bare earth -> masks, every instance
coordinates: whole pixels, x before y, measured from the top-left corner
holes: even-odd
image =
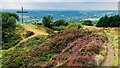
[[[113,41],[111,37],[111,34],[108,33],[109,37],[109,41],[107,45],[108,49],[107,55],[105,60],[102,65],[103,66],[112,66],[114,59],[114,51],[111,45],[111,41]]]
[[[33,25],[28,24],[30,25],[24,24],[23,25],[24,29],[28,31],[31,31],[35,34],[31,36],[27,38],[26,38],[21,41],[20,42],[18,45],[22,43],[23,42],[24,42],[29,39],[38,35],[47,35],[49,34],[43,31],[41,31],[37,29],[34,28],[37,26]]]

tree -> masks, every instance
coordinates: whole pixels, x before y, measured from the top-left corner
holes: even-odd
[[[6,12],[2,12],[2,44],[3,42],[2,47],[3,49],[7,49],[17,44],[15,41],[19,39],[20,39],[22,38],[18,35],[20,34],[16,34],[19,32],[16,30],[17,25],[16,24],[17,21],[19,21],[19,17],[16,13]]]
[[[84,20],[86,21],[82,22],[83,25],[92,26],[93,26],[92,22],[89,20]]]
[[[105,16],[100,18],[96,25],[98,27],[119,27],[120,23],[120,16],[118,15],[116,15],[108,17],[106,14]]]
[[[19,17],[16,13],[6,12],[2,12],[2,27],[4,28],[15,27],[16,20],[17,21],[19,21]]]
[[[54,22],[55,27],[56,26],[61,26],[59,25],[66,26],[68,25],[68,22],[66,22],[63,20],[58,20]]]
[[[52,23],[53,16],[52,18],[51,15],[46,16],[48,17],[45,16],[43,17],[42,22],[45,27],[50,27],[50,23]]]

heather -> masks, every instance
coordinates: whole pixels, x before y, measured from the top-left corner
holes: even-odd
[[[95,60],[94,58],[96,54],[99,54],[99,50],[100,51],[104,49],[103,44],[108,39],[105,36],[96,34],[91,34],[93,33],[92,31],[88,31],[83,29],[78,29],[80,30],[64,30],[53,34],[53,38],[51,40],[44,43],[40,45],[36,44],[37,46],[30,48],[29,49],[31,50],[23,51],[22,52],[9,57],[8,59],[9,60],[4,63],[5,67],[19,67],[40,66],[49,66],[53,65],[57,66],[61,66],[62,63],[62,66],[70,66],[70,65],[74,66],[78,65],[76,66],[94,66],[94,64],[90,64],[96,61]],[[18,48],[24,48],[25,46],[30,47],[31,47],[31,44],[27,44],[29,43],[27,40],[26,42],[17,47]],[[33,39],[39,39],[38,41],[43,38],[41,37],[40,39],[36,37]],[[32,40],[31,38],[31,42],[32,44]],[[61,63],[60,65],[58,64]],[[45,63],[47,64],[44,64]]]
[[[106,16],[101,18],[100,19],[96,25],[97,27],[94,26],[92,21],[85,19],[86,21],[77,22],[70,23],[63,19],[56,20],[52,20],[54,19],[53,15],[44,16],[42,20],[39,22],[34,22],[33,20],[32,24],[24,24],[16,23],[19,21],[19,17],[17,14],[8,12],[3,12],[3,21],[2,26],[3,24],[3,30],[2,35],[3,33],[3,38],[1,43],[3,44],[2,46],[4,50],[0,51],[0,57],[2,64],[0,67],[5,68],[38,68],[36,67],[41,68],[62,67],[76,67],[74,66],[83,67],[90,67],[109,66],[117,66],[118,64],[118,58],[120,58],[118,55],[118,49],[120,49],[119,44],[119,27],[118,29],[119,23],[119,16],[117,15],[109,17]],[[117,24],[114,24],[114,20],[116,20]],[[111,27],[115,27],[116,28],[111,28]],[[113,21],[112,20],[113,17]]]

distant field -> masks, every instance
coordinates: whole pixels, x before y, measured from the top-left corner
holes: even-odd
[[[106,15],[111,16],[112,15],[116,15],[117,14],[117,10],[91,10],[93,11],[89,10],[86,10],[82,11],[84,10],[74,11],[45,11],[35,10],[37,11],[32,10],[28,10],[28,13],[24,14],[24,22],[26,23],[30,23],[42,21],[40,20],[45,16],[49,15],[50,14],[53,18],[54,16],[53,20],[65,19],[64,20],[71,23],[72,22],[81,22],[88,19],[92,21],[96,21],[101,17]],[[2,10],[3,12],[7,11],[11,12],[15,12],[15,14],[17,10]],[[17,13],[20,17],[21,20],[21,14]],[[33,20],[36,19],[38,20]]]
[[[87,18],[89,19],[82,19],[85,20],[97,21],[100,19],[98,18]]]

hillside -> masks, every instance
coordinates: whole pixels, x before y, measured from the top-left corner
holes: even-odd
[[[7,50],[11,50],[23,43],[29,39],[39,35],[49,35],[49,34],[42,30],[40,30],[36,29],[36,26],[31,24],[24,24],[22,25],[24,30],[24,31],[28,31],[33,32],[33,35],[29,36],[26,38],[23,37],[23,40],[22,40],[15,46]]]
[[[22,43],[23,42],[24,42],[29,39],[38,35],[47,35],[49,34],[44,31],[36,29],[36,26],[30,24],[26,25],[28,24],[23,24],[23,28],[28,31],[30,31],[34,33],[35,34],[31,36],[22,40],[18,45]]]
[[[77,22],[71,23],[64,21],[66,20],[61,20],[53,21],[53,17],[51,15],[45,16],[43,17],[42,22],[42,23],[33,22],[30,24],[24,24],[22,25],[16,21],[19,21],[19,17],[16,13],[8,12],[2,12],[2,17],[1,19],[3,20],[2,25],[2,30],[3,28],[2,35],[2,49],[3,49],[0,53],[2,52],[2,54],[0,54],[0,58],[2,62],[2,66],[1,64],[0,67],[5,68],[29,68],[27,67],[34,68],[38,67],[42,68],[61,67],[71,67],[75,66],[84,67],[93,67],[106,66],[115,67],[119,65],[120,65],[118,59],[119,58],[118,53],[119,48],[120,50],[119,41],[119,37],[120,39],[119,33],[120,17],[119,15],[109,16],[105,15],[104,17],[101,17],[96,25],[93,25],[92,21],[88,20],[87,20],[83,22]]]
[[[99,28],[91,26],[86,26],[83,28],[71,30],[63,30],[53,34],[52,36],[50,35],[49,35],[43,31],[40,30],[41,26],[40,26],[29,24],[25,25],[24,23],[23,28],[24,26],[26,30],[31,31],[35,34],[22,40],[21,41],[21,42],[12,49],[4,51],[3,52],[3,66],[6,67],[41,67],[48,66],[53,67],[60,66],[58,67],[67,66],[117,66],[118,64],[118,44],[117,46],[118,40],[118,32],[117,34],[118,28]],[[37,28],[38,27],[40,28]]]

